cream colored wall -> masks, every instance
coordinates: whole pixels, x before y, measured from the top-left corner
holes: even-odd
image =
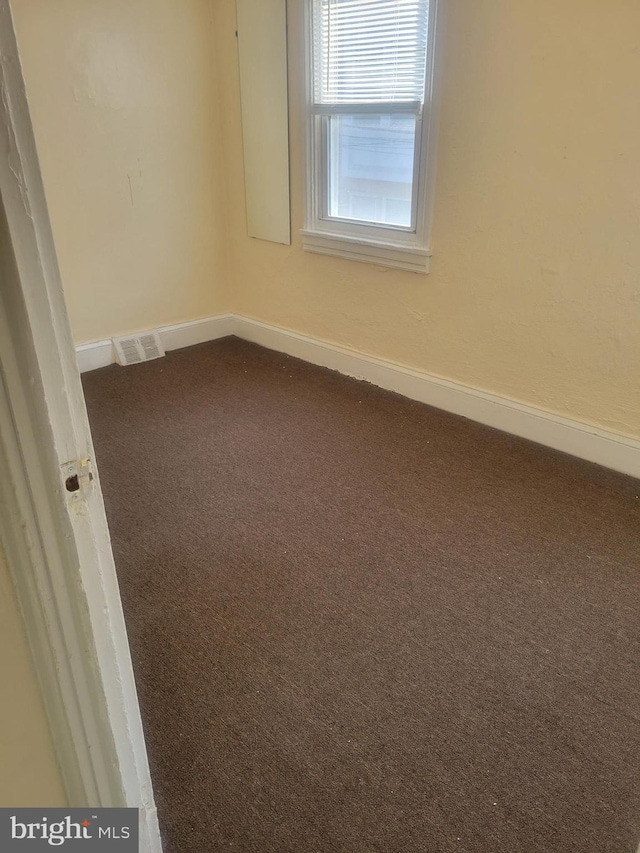
[[[29,654],[16,599],[6,563],[0,551],[0,677],[2,685],[2,699],[0,703],[0,807],[13,807],[66,806],[66,801],[41,698]]]
[[[289,248],[246,237],[241,125],[234,0],[13,0],[27,83],[72,322],[77,342],[233,310],[265,321],[623,433],[640,436],[640,239],[640,112],[637,91],[640,68],[635,36],[640,26],[640,6],[621,0],[602,5],[601,0],[519,0],[441,0],[442,101],[431,275],[427,277],[303,253],[297,232],[302,223],[302,98],[300,0],[289,1],[293,245]]]
[[[215,314],[229,309],[227,244],[220,147],[220,118],[215,109],[217,85],[211,40],[211,5],[206,0],[12,0],[15,21],[54,234],[74,335],[78,343]]]
[[[216,46],[225,130],[225,168],[232,191],[229,197],[235,291],[234,310],[252,317],[630,435],[640,435],[640,104],[638,97],[640,5],[618,0],[603,5],[599,0],[441,0],[442,96],[432,272],[427,277],[303,253],[297,231],[302,225],[302,92],[300,22],[301,0],[290,0],[290,56],[293,246],[285,247],[246,238],[234,10],[234,0],[214,0]]]

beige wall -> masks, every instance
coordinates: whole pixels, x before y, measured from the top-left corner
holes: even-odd
[[[303,0],[289,0],[293,245],[286,247],[246,237],[241,126],[234,0],[13,0],[45,179],[73,326],[77,342],[233,310],[268,322],[626,434],[640,436],[640,239],[640,105],[638,100],[640,4],[611,0],[604,14],[601,0],[441,0],[442,94],[432,273],[424,276],[304,253],[297,233],[302,223],[302,93],[300,15]]]
[[[432,271],[427,277],[303,253],[297,231],[302,222],[302,164],[299,0],[290,1],[292,190],[293,246],[284,247],[246,238],[233,0],[214,0],[216,46],[225,130],[225,167],[229,181],[236,310],[252,317],[627,434],[640,435],[640,103],[638,98],[640,5],[623,0],[613,0],[604,7],[599,0],[441,0],[442,95]]]
[[[66,806],[66,802],[41,699],[29,653],[13,588],[6,564],[0,551],[0,677],[2,685],[2,699],[0,703],[0,807],[15,807]]]
[[[219,132],[221,120],[216,112],[216,82],[211,39],[211,5],[206,0],[13,0],[15,21],[59,260],[75,339],[78,343],[228,311],[228,278]]]

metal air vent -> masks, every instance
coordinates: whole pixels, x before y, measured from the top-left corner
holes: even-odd
[[[134,336],[129,336],[112,339],[116,351],[118,363],[121,365],[126,366],[159,358],[165,355],[158,333],[155,330]]]

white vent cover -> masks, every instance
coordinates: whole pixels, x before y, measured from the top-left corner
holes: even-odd
[[[116,338],[112,339],[116,351],[118,363],[123,366],[130,365],[155,359],[165,355],[158,333],[154,331],[139,334],[140,335]]]

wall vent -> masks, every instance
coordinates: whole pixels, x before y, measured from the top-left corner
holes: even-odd
[[[116,352],[117,360],[120,365],[126,366],[151,360],[164,356],[165,353],[157,331],[152,331],[134,336],[121,337],[112,339]]]

